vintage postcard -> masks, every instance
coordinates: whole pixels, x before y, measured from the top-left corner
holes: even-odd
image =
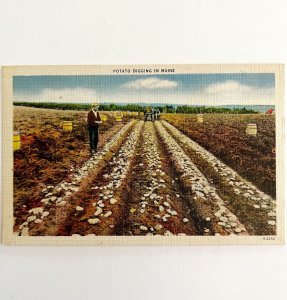
[[[2,242],[11,245],[177,245],[240,244],[284,244],[283,128],[284,124],[283,103],[284,65],[251,65],[155,65],[93,66],[19,66],[3,67],[3,227]]]

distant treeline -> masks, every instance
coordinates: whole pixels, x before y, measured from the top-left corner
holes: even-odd
[[[165,113],[183,113],[187,114],[210,113],[214,113],[237,114],[254,114],[259,112],[250,109],[242,108],[233,108],[233,109],[221,107],[205,106],[187,106],[187,105],[175,107],[171,105],[167,105],[165,106],[154,106],[154,107]],[[91,104],[54,103],[45,102],[47,103],[22,102],[14,102],[13,104],[17,106],[23,106],[30,107],[51,109],[66,110],[81,110],[86,111],[91,108]],[[100,104],[98,108],[102,111],[122,111],[141,112],[145,110],[146,106],[139,105],[135,104],[119,105],[115,104]]]
[[[234,109],[221,107],[205,106],[178,106],[176,109],[176,113],[196,114],[199,113],[216,113],[222,114],[220,113],[231,114],[254,114],[258,113],[258,112],[251,109],[246,109],[245,107],[241,108],[232,108]]]

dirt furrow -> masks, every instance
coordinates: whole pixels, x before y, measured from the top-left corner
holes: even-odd
[[[276,230],[276,201],[261,191],[252,184],[237,174],[234,170],[227,166],[208,151],[182,133],[172,125],[162,120],[162,124],[175,139],[185,151],[190,158],[197,166],[215,188],[220,197],[224,200],[225,204],[239,219],[243,223],[250,234],[257,235],[264,235],[275,234]]]
[[[171,135],[167,131],[159,121],[155,121],[155,125],[168,153],[178,175],[180,182],[186,193],[188,202],[194,215],[194,217],[197,221],[197,227],[202,229],[201,234],[212,235],[232,235],[230,234],[246,235],[247,233],[245,226],[241,224],[237,217],[226,207],[224,201],[220,198],[215,189],[208,181],[186,154]]]
[[[126,199],[126,204],[125,216],[122,223],[118,228],[117,233],[120,235],[145,235],[149,236],[158,235],[195,235],[196,231],[191,217],[188,211],[188,208],[182,200],[182,194],[177,185],[172,172],[168,164],[168,160],[163,151],[156,135],[154,124],[151,122],[146,122],[144,127],[134,163],[130,181],[126,183],[127,189],[122,197]]]
[[[28,109],[24,107],[18,107],[14,113],[14,129],[21,132],[21,150],[13,152],[13,168],[14,174],[13,183],[14,205],[14,215],[15,219],[14,228],[17,232],[18,227],[26,220],[30,209],[40,206],[43,196],[53,190],[56,185],[62,181],[67,179],[73,174],[74,170],[80,167],[90,158],[88,141],[88,132],[86,126],[86,112],[71,112],[68,114],[64,111],[52,111],[48,109]],[[101,124],[99,147],[102,147],[124,124],[110,120]],[[74,124],[73,131],[63,131],[61,122],[69,117]]]
[[[91,181],[89,185],[74,197],[71,201],[70,209],[62,228],[59,226],[58,235],[116,235],[116,226],[123,216],[123,209],[125,205],[124,201],[121,197],[124,187],[124,183],[129,172],[143,125],[141,120],[129,134],[119,151],[113,155],[106,167]]]
[[[74,171],[68,179],[60,183],[54,187],[52,186],[47,189],[43,190],[44,198],[40,201],[42,206],[35,207],[29,210],[29,214],[27,217],[25,222],[20,225],[18,231],[20,235],[53,235],[57,229],[57,225],[63,218],[65,208],[69,203],[71,197],[87,185],[88,180],[94,177],[99,171],[103,169],[107,161],[115,150],[119,147],[128,133],[136,123],[136,121],[132,121],[125,125],[118,131],[113,136],[109,136],[110,138],[98,152],[92,156],[89,160],[84,163],[82,167]],[[43,222],[48,218],[49,227]],[[49,232],[45,232],[47,228]]]

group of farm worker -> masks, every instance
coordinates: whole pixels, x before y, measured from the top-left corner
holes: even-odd
[[[160,113],[159,109],[153,108],[149,106],[150,107],[147,107],[144,111],[144,121],[147,121],[149,119],[152,121],[157,120],[159,119]]]
[[[92,155],[97,152],[97,148],[99,140],[99,127],[102,122],[99,111],[99,104],[95,103],[94,103],[91,108],[92,109],[88,112],[87,119],[87,125],[89,134],[90,150],[91,155]],[[146,122],[150,116],[150,121],[158,120],[159,118],[160,113],[159,109],[155,109],[150,107],[147,107],[144,112],[144,119]]]

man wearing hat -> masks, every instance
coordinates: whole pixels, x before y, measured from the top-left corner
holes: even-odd
[[[97,151],[97,147],[99,139],[99,124],[103,123],[102,122],[100,115],[98,111],[99,107],[99,104],[95,103],[93,103],[91,109],[88,114],[87,119],[88,130],[89,134],[90,146],[90,150],[91,154],[93,154]]]

